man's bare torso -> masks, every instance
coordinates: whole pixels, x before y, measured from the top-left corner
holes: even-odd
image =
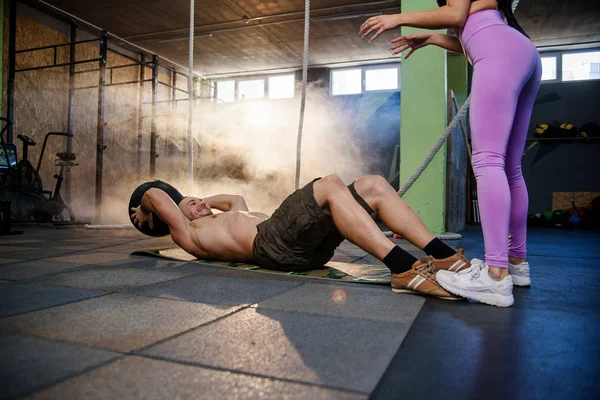
[[[239,211],[229,211],[208,216],[192,221],[190,225],[193,247],[179,245],[185,250],[198,258],[205,259],[243,262],[244,261],[253,261],[253,243],[257,233],[257,225],[270,217],[265,214],[257,212]]]

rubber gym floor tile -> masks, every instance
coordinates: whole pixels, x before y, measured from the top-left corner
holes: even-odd
[[[171,272],[208,273],[222,268],[219,267],[212,266],[205,264],[184,262],[171,260],[165,260],[156,258],[142,257],[132,257],[130,262],[124,263],[114,267],[122,268],[154,271]],[[107,266],[107,268],[115,268],[112,266]]]
[[[74,244],[64,243],[60,243],[53,246],[56,248],[61,250],[76,251],[90,251],[98,249],[107,247],[107,245],[97,244]]]
[[[14,333],[85,344],[90,346],[125,352],[133,351],[214,320],[234,311],[232,307],[216,306],[179,301],[117,294],[110,295],[18,316],[0,319],[0,329]]]
[[[253,304],[277,295],[302,284],[300,281],[282,281],[268,280],[244,279],[205,275],[196,275],[182,279],[166,282],[132,290],[128,292],[133,294],[211,304],[216,304],[234,306]]]
[[[369,394],[374,388],[409,329],[409,325],[366,320],[330,317],[263,309],[246,309],[223,319],[152,347],[142,353],[167,359],[238,371],[323,385],[333,388],[340,388]]]
[[[39,239],[22,239],[22,236],[12,236],[14,237],[10,238],[3,237],[0,242],[2,246],[15,245],[19,245],[19,246],[23,245],[30,246],[35,243],[36,244],[44,244],[43,240]]]
[[[16,262],[23,261],[23,259],[11,258],[0,258],[0,266],[7,264],[15,263]]]
[[[104,350],[88,348],[78,345],[35,338],[10,335],[0,336],[0,371],[3,371],[0,375],[0,399],[6,399],[24,395],[49,386],[56,382],[100,365],[121,355]]]
[[[7,265],[0,266],[0,279],[21,280],[34,278],[46,275],[86,268],[86,266],[79,264],[41,260],[28,260],[26,261],[20,260],[21,262],[14,263]]]
[[[170,237],[168,236],[157,238],[149,238],[145,236],[139,240],[132,243],[138,246],[146,247],[161,246],[161,247],[176,246]]]
[[[596,338],[600,337],[600,298],[597,294],[600,278],[599,259],[595,256],[600,238],[599,232],[528,228],[528,258],[531,268],[532,286],[514,288],[515,305],[504,309],[477,304],[449,302],[433,299],[428,299],[377,388],[371,395],[373,399],[406,398],[422,398],[425,392],[429,398],[510,399],[520,400],[553,399],[597,399],[600,392],[600,343]],[[468,227],[463,234],[462,244],[467,250],[468,258],[478,253],[483,257],[483,240],[480,228]],[[537,251],[548,253],[544,256],[537,256]]]
[[[413,398],[422,397],[425,390],[429,398],[486,399],[596,399],[600,386],[597,379],[599,370],[597,361],[600,357],[600,343],[593,339],[600,335],[600,318],[590,313],[579,314],[577,308],[556,311],[553,306],[533,310],[521,296],[527,289],[515,288],[515,306],[505,309],[467,303],[449,304],[441,300],[427,302],[374,394],[373,399],[387,399],[391,396],[402,398]],[[430,376],[442,377],[432,385]],[[424,351],[433,356],[424,357]],[[504,377],[500,382],[498,376]]]
[[[306,283],[323,286],[335,286],[343,288],[346,287],[356,287],[358,286],[368,288],[373,290],[377,290],[386,291],[386,292],[391,291],[390,283],[368,283],[353,281],[347,281],[327,279],[314,279]],[[352,265],[357,265],[356,263]]]
[[[46,240],[38,239],[34,239],[2,243],[2,245],[6,245],[22,247],[27,247],[50,248],[55,247],[61,245],[73,244],[73,242],[69,242],[56,238],[52,237],[50,238],[46,238]],[[78,243],[81,244],[90,244],[88,243]]]
[[[40,247],[32,247],[13,245],[6,245],[2,244],[1,246],[0,244],[0,254],[4,254],[3,255],[11,253],[36,251],[40,249]]]
[[[214,271],[207,274],[207,275],[217,277],[227,277],[245,279],[252,279],[264,281],[274,281],[289,282],[304,283],[308,282],[307,278],[298,276],[284,274],[255,272],[251,270],[244,270],[237,268],[231,268],[215,267]],[[189,264],[195,264],[194,262]]]
[[[352,400],[367,399],[364,395],[302,384],[245,375],[224,371],[220,371],[139,357],[131,356],[102,367],[32,396],[31,400],[54,399],[151,399],[226,399],[230,398],[251,399],[285,399],[296,400],[313,399],[329,399]]]
[[[264,301],[257,305],[258,309],[264,308],[287,311],[291,311],[350,318],[358,318],[379,321],[394,322],[410,324],[414,321],[425,301],[422,296],[394,294],[389,288],[369,287],[354,285],[355,287],[331,285],[307,284],[282,294]]]
[[[135,260],[126,255],[104,251],[101,252],[94,252],[80,253],[49,258],[45,259],[49,261],[66,262],[84,264],[89,264],[104,265],[117,264],[123,262]]]
[[[572,312],[573,314],[582,315],[597,316],[597,311],[600,307],[600,297],[598,297],[598,290],[600,279],[599,261],[582,259],[572,259],[530,256],[529,261],[531,268],[531,274],[532,286],[527,288],[517,288],[522,299],[533,310],[541,310],[552,309],[556,311]],[[560,284],[556,284],[557,276],[561,276]],[[564,271],[570,271],[565,276]]]
[[[85,244],[89,244],[108,245],[113,244],[117,245],[126,243],[131,242],[135,240],[135,238],[109,238],[99,237],[93,236],[95,237],[82,237],[70,239],[63,239],[62,241],[66,243]]]
[[[98,289],[110,291],[118,291],[140,286],[144,286],[184,277],[197,273],[196,270],[181,271],[169,270],[142,270],[130,268],[112,267],[96,267],[82,270],[51,275],[34,279],[32,282],[54,285],[74,287],[90,289]]]
[[[86,299],[102,295],[105,292],[54,286],[30,283],[21,283],[14,282],[0,285],[0,317],[6,317],[12,315],[23,313]]]
[[[16,250],[17,246],[13,246],[15,250],[4,252],[4,250],[0,249],[0,254],[6,257],[11,258],[17,258],[27,260],[45,259],[54,257],[58,257],[67,256],[77,252],[73,250],[58,249],[52,246],[50,247],[40,247],[36,248],[30,247],[19,247],[20,250]]]
[[[124,254],[128,255],[135,251],[140,250],[146,250],[163,249],[167,247],[175,246],[171,243],[166,243],[168,244],[150,246],[141,244],[137,242],[128,242],[130,243],[122,244],[110,245],[106,249],[113,253],[117,253]]]
[[[532,244],[528,243],[528,256],[535,256],[566,257],[564,258],[572,257],[579,258],[583,256],[586,258],[593,258],[600,259],[600,246],[597,245],[590,248],[590,243],[571,243],[567,246],[554,243],[546,243]],[[599,237],[597,243],[600,243],[600,237]]]

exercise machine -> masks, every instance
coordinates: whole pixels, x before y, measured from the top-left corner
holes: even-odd
[[[77,220],[72,210],[64,201],[60,192],[63,180],[64,169],[79,165],[75,162],[76,158],[75,153],[65,152],[57,153],[54,165],[60,168],[59,173],[54,175],[56,182],[54,190],[45,190],[39,173],[49,136],[73,137],[72,133],[50,132],[46,134],[36,168],[30,163],[28,155],[30,146],[36,146],[37,142],[25,135],[17,135],[23,146],[21,160],[17,161],[17,145],[6,143],[2,135],[11,122],[5,118],[0,117],[6,124],[0,136],[2,157],[0,159],[6,162],[0,162],[2,175],[0,179],[0,200],[11,202],[12,206],[11,214],[14,220],[20,222],[52,222],[56,225],[83,224],[85,223]],[[63,216],[65,209],[68,213],[68,220]]]

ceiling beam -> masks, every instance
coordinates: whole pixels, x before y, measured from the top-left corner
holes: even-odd
[[[265,38],[279,48],[282,52],[295,59],[300,60],[302,59],[302,55],[297,52],[290,46],[279,39],[274,35],[269,32],[263,27],[257,26],[257,31]],[[243,19],[244,16],[248,16],[248,12],[238,5],[230,0],[218,0],[233,12],[236,13],[241,14],[240,18]]]
[[[239,19],[211,24],[199,25],[195,27],[195,31],[207,33],[217,31],[225,31],[233,28],[238,29],[247,26],[255,27],[304,20],[304,10],[254,17],[252,17],[237,5],[233,7],[228,4],[228,8],[239,15],[241,14]],[[376,1],[311,9],[311,14],[315,17],[333,17],[353,14],[352,12],[340,13],[338,11],[354,8],[368,8],[363,12],[375,11],[400,10],[399,0],[384,0],[382,1]],[[140,42],[154,41],[176,37],[187,37],[184,35],[189,35],[189,27],[183,27],[177,29],[162,31],[124,37],[127,41]],[[223,0],[219,0],[224,4]]]

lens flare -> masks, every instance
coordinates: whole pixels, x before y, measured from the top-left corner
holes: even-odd
[[[345,304],[347,300],[347,294],[344,290],[340,289],[335,289],[337,290],[334,290],[331,297],[332,297],[332,301],[336,304],[341,305]]]

